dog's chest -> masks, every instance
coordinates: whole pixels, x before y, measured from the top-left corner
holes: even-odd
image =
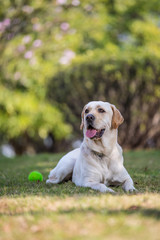
[[[99,179],[101,183],[103,183],[107,185],[118,185],[120,184],[119,179],[119,173],[118,175],[119,169],[118,163],[112,159],[108,157],[102,153],[97,153],[99,152],[92,151],[92,155],[94,159],[95,165],[94,164],[95,175],[96,173],[95,177],[98,176],[99,176],[100,179]]]
[[[99,168],[96,169],[99,170],[101,178],[101,183],[103,183],[107,185],[118,185],[120,184],[118,174],[118,170],[115,165],[114,166],[112,162],[109,158],[103,157],[99,157],[101,156],[97,157],[97,160]]]
[[[94,157],[96,157],[97,166],[96,169],[100,176],[101,180],[101,182],[105,183],[106,182],[106,178],[109,178],[110,179],[112,175],[112,171],[110,167],[110,160],[105,157],[106,156],[98,154]]]

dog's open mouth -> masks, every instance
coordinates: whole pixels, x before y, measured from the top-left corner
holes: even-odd
[[[86,132],[86,136],[91,139],[97,138],[95,139],[101,138],[104,133],[105,129],[102,129],[98,130],[94,128],[90,125],[89,125]]]

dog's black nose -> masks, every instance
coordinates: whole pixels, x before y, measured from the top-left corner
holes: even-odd
[[[86,117],[86,120],[90,122],[93,122],[95,119],[94,115],[90,114],[89,113]]]

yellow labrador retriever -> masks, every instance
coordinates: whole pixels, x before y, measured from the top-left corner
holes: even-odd
[[[51,183],[56,184],[68,179],[72,176],[72,180],[77,186],[88,187],[92,188],[101,192],[115,192],[108,186],[118,185],[122,185],[123,190],[127,192],[132,192],[137,190],[134,187],[132,179],[123,165],[123,160],[122,149],[117,141],[118,128],[120,124],[122,124],[124,120],[121,114],[117,108],[113,105],[107,102],[97,101],[93,101],[86,104],[82,112],[82,118],[81,129],[83,129],[84,137],[81,147],[74,150],[70,152],[60,159],[57,165],[49,174],[49,178],[45,183]]]

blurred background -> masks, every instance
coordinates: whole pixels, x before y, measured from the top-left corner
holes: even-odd
[[[34,154],[40,152],[53,152],[64,151],[79,146],[83,134],[79,131],[81,110],[88,101],[95,100],[107,101],[116,105],[126,120],[119,130],[119,141],[123,148],[160,148],[160,0],[84,0],[26,0],[1,0],[0,19],[0,142],[2,154],[11,157],[17,154]]]

